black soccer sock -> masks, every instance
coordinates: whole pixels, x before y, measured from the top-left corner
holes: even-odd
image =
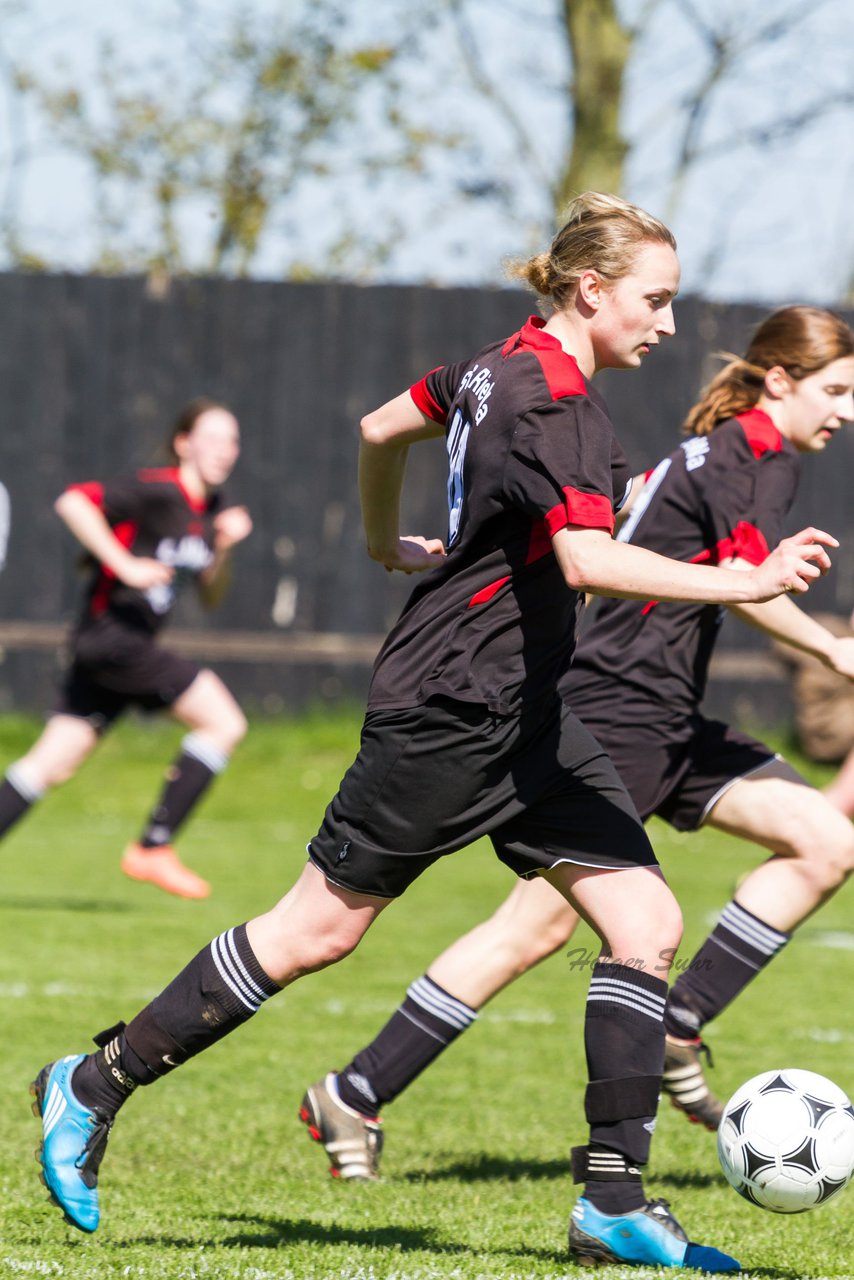
[[[263,970],[248,941],[245,924],[219,935],[191,961],[167,987],[126,1026],[122,1024],[95,1038],[100,1050],[87,1056],[74,1072],[74,1091],[84,1105],[96,1107],[111,1116],[139,1085],[147,1085],[218,1041],[250,1018],[266,1000],[280,989]]]
[[[227,766],[229,756],[201,734],[192,733],[183,738],[181,753],[167,770],[166,782],[140,841],[143,848],[158,848],[170,843],[178,829],[216,776]]]
[[[625,1214],[641,1207],[645,1202],[638,1166],[646,1163],[655,1122],[664,1058],[664,1031],[663,1020],[667,991],[667,982],[651,974],[616,963],[596,963],[586,1005],[585,1040],[589,1081],[584,1104],[590,1128],[585,1195],[601,1213]]]
[[[11,828],[44,794],[43,790],[34,786],[22,777],[17,764],[12,764],[7,770],[5,777],[0,785],[0,839],[4,836]]]
[[[665,1014],[666,1033],[680,1039],[692,1039],[698,1036],[703,1026],[723,1010],[784,946],[790,936],[771,927],[733,900],[725,908],[716,926],[688,966],[671,988]]]
[[[372,1042],[357,1054],[350,1064],[336,1077],[340,1099],[347,1105],[364,1114],[375,1115],[381,1106],[395,1098],[462,1032],[477,1018],[476,1011],[451,995],[426,975],[412,983],[402,1004]]]

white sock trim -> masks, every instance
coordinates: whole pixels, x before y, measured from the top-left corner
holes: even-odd
[[[31,804],[40,800],[45,794],[45,788],[41,788],[27,779],[25,775],[21,770],[17,761],[8,767],[5,775],[6,779],[13,788],[24,800]]]
[[[220,748],[203,735],[198,733],[190,733],[183,738],[181,745],[182,751],[207,767],[213,774],[219,774],[224,770],[229,761],[229,754]]]

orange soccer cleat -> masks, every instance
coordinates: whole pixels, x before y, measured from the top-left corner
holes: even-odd
[[[121,870],[132,879],[148,882],[168,893],[187,899],[201,899],[210,896],[211,888],[207,882],[183,864],[172,846],[166,845],[147,849],[138,843],[127,846],[121,861]]]

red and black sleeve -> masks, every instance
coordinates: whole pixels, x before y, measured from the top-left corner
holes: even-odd
[[[550,536],[569,525],[614,531],[614,509],[613,429],[607,417],[584,396],[556,401],[529,413],[519,420],[508,456],[504,480],[509,498],[534,518],[544,520]]]
[[[446,425],[448,411],[459,387],[460,381],[467,366],[467,361],[434,368],[410,388],[410,394],[417,407],[425,416],[442,425]]]

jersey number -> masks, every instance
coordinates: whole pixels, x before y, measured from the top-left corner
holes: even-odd
[[[449,517],[448,547],[450,547],[458,536],[464,498],[463,467],[471,423],[464,418],[461,410],[457,409],[451,424],[447,438],[447,448],[449,459],[448,495]]]

